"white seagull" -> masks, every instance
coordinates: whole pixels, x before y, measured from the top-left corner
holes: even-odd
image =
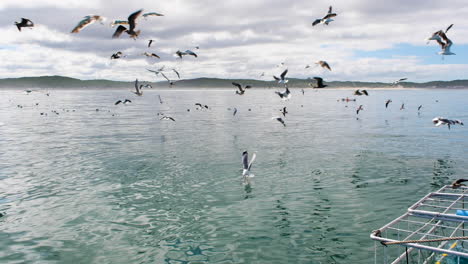
[[[323,24],[327,25],[334,20],[330,18],[337,16],[337,14],[336,13],[332,13],[332,6],[330,6],[328,11],[327,15],[326,15],[321,19],[316,19],[312,24],[312,26],[314,26],[318,24]]]
[[[464,125],[462,121],[458,120],[451,120],[441,117],[437,117],[432,120],[432,121],[435,125],[436,126],[447,125],[449,130],[450,128],[450,126],[453,125],[457,124]]]
[[[285,90],[286,91],[281,92],[275,91],[275,93],[279,95],[282,100],[289,100],[291,97],[292,96],[290,91],[286,85]]]
[[[284,79],[286,78],[285,77],[288,71],[288,69],[287,69],[285,70],[284,70],[280,76],[280,77],[273,76],[273,77],[278,83],[282,83],[285,84],[289,81]]]
[[[249,163],[248,156],[248,152],[246,151],[245,150],[242,154],[243,170],[242,175],[244,180],[254,177],[254,173],[253,175],[250,170],[251,170],[252,165],[256,158],[256,154],[255,152],[252,156],[252,158]]]

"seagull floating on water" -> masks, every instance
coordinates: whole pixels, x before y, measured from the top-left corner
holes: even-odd
[[[21,22],[15,22],[15,24],[20,32],[22,30],[20,29],[24,27],[28,27],[30,28],[34,27],[34,23],[29,19],[25,18],[21,18]]]
[[[314,26],[318,24],[323,24],[327,25],[331,22],[335,20],[331,19],[332,17],[336,17],[337,15],[336,13],[332,13],[332,6],[330,6],[328,11],[327,15],[326,15],[321,19],[316,19],[312,24],[312,26]]]

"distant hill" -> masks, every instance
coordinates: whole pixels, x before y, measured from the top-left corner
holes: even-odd
[[[58,76],[42,76],[40,77],[27,77],[0,79],[0,88],[19,88],[23,89],[40,88],[98,88],[133,88],[133,82],[128,82],[105,80],[82,80],[68,77]],[[273,81],[266,81],[247,79],[230,79],[208,78],[197,78],[177,81],[174,87],[177,88],[234,88],[231,83],[237,82],[259,88],[275,88],[279,86]],[[424,83],[404,82],[400,83],[397,87],[414,88],[468,88],[468,80],[454,80],[452,81],[433,81]],[[332,81],[326,83],[329,88],[356,87],[357,88],[389,88],[393,87],[389,83],[373,82]],[[288,83],[290,87],[299,88],[308,88],[313,79],[297,79],[291,78]],[[167,82],[142,82],[140,83],[150,84],[155,88],[168,88]]]

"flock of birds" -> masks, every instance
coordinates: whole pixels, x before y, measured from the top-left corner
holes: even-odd
[[[137,29],[139,17],[146,19],[153,16],[157,17],[165,15],[155,12],[144,13],[142,9],[130,14],[126,20],[114,20],[110,23],[112,27],[117,26],[111,38],[119,38],[125,33],[131,38],[137,40],[141,33],[141,29]],[[453,44],[446,34],[453,27],[453,23],[444,30],[440,30],[433,33],[427,40],[427,44],[434,40],[440,45],[441,51],[437,53],[443,56],[448,55],[456,55],[450,50]],[[281,100],[291,100],[292,94],[288,86],[288,80],[286,77],[288,70],[286,67],[279,76],[273,75],[273,78],[278,84],[283,86],[284,90],[274,92],[279,96]],[[96,22],[103,24],[106,19],[102,16],[96,15],[87,15],[72,29],[71,33],[78,33],[88,26]],[[253,177],[251,171],[252,165],[256,157],[255,152],[249,162],[248,157],[248,152],[244,151],[242,154],[243,169],[242,176],[245,182],[249,184],[249,178]],[[332,11],[332,6],[330,6],[326,15],[313,21],[312,26],[316,26],[320,24],[327,26],[333,21],[337,14]],[[447,125],[448,129],[457,124],[463,126],[463,121],[447,119],[442,117],[437,117],[432,120],[435,126]],[[167,80],[170,86],[174,85],[175,81],[167,77],[167,70],[163,66],[155,70],[147,69],[147,70]],[[241,96],[245,95],[246,91],[253,87],[250,85],[246,85],[235,82],[231,82],[236,89],[235,94]],[[35,25],[30,19],[22,18],[20,22],[15,22],[17,28],[20,32],[24,28],[31,28]],[[143,88],[153,88],[148,84],[140,84],[137,78],[134,85],[135,89],[133,93],[138,96],[143,96]],[[199,57],[196,53],[188,49],[184,51],[178,50],[173,54],[176,58],[181,59],[185,56]],[[308,84],[314,89],[327,87],[324,81],[321,77],[314,77],[314,83]],[[288,112],[285,106],[280,111],[282,116],[272,117],[286,128],[285,116]],[[332,71],[332,69],[328,62],[321,60],[314,63],[325,70]],[[119,51],[111,55],[110,60],[120,59],[127,56],[124,52]],[[369,96],[368,90],[354,90],[354,96]],[[145,52],[141,54],[149,58],[160,59],[159,55],[153,52]],[[114,105],[133,103],[128,99],[115,101]],[[175,122],[175,118],[161,114],[160,120],[166,120]],[[408,79],[406,78],[401,78],[392,82],[392,87]],[[209,109],[209,106],[196,103],[197,109]],[[360,104],[356,111],[356,115],[364,110],[364,106]],[[352,101],[356,101],[356,98],[341,98],[341,100],[347,102]],[[180,73],[172,67],[171,71],[180,79]],[[154,41],[150,38],[146,47],[150,48]],[[385,108],[388,108],[392,100],[388,99],[385,103]],[[234,108],[233,116],[235,116],[238,108]],[[404,103],[400,106],[400,110],[404,110]],[[285,66],[284,61],[277,66]],[[310,65],[306,65],[305,69],[310,68]],[[259,77],[266,76],[264,72]],[[422,106],[421,104],[417,111],[421,110]],[[162,102],[161,96],[159,97],[160,104]],[[195,49],[200,49],[197,45]],[[304,89],[302,89],[302,94],[304,94]]]

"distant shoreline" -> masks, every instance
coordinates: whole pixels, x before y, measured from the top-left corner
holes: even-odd
[[[134,89],[134,82],[116,81],[100,79],[94,80],[82,80],[68,77],[58,76],[43,76],[39,77],[32,77],[10,78],[0,79],[0,89],[73,89],[80,90],[103,89]],[[173,89],[236,89],[232,84],[233,81],[245,85],[250,85],[255,89],[281,89],[282,85],[277,84],[274,80],[234,79],[204,78],[197,78],[195,79],[175,80],[175,87],[169,88],[167,81],[155,82],[149,82],[141,80],[139,84],[149,84],[158,90]],[[393,87],[390,83],[376,82],[344,81],[329,81],[325,80],[325,84],[329,87],[319,89],[381,89],[390,90],[413,89],[450,89],[454,90],[461,89],[468,89],[468,80],[438,81],[434,81],[422,83],[408,82],[402,82]],[[300,79],[290,78],[288,84],[291,89],[312,89],[309,84],[315,84],[315,79]]]

